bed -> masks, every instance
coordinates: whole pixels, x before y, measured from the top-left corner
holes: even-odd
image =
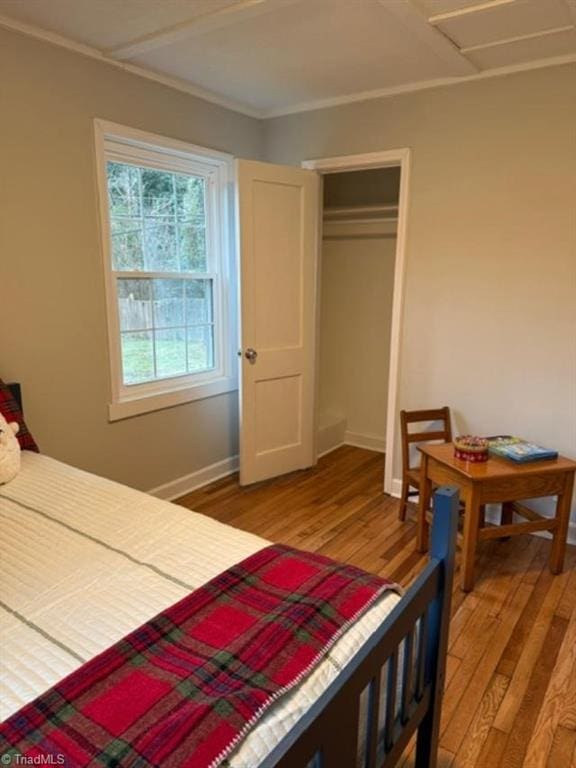
[[[3,546],[0,611],[1,637],[0,719],[4,719],[142,623],[230,566],[267,546],[267,541],[129,488],[79,470],[43,455],[24,451],[21,474],[8,485],[0,486],[0,518]],[[327,766],[393,766],[413,733],[418,730],[417,766],[435,765],[454,553],[454,528],[457,517],[455,490],[438,490],[431,556],[425,571],[402,598],[388,592],[345,633],[307,679],[270,709],[229,758],[231,768],[322,765]]]

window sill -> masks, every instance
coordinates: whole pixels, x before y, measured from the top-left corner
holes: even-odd
[[[208,398],[237,390],[238,382],[236,378],[230,377],[223,377],[211,381],[183,388],[156,394],[123,399],[109,404],[109,421],[112,422],[155,411],[173,407],[189,402]]]

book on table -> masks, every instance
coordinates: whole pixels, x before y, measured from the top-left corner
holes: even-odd
[[[534,461],[555,459],[559,456],[556,450],[546,448],[518,437],[506,435],[488,437],[489,445],[489,452],[491,455],[508,459],[518,463],[525,463]]]

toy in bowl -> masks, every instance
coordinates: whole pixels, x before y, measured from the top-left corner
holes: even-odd
[[[454,440],[454,453],[455,457],[461,460],[474,463],[480,463],[488,461],[489,455],[488,449],[490,444],[487,439],[481,437],[470,435],[457,436]]]

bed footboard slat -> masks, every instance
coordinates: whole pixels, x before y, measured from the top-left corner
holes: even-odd
[[[420,617],[419,624],[418,650],[417,653],[416,674],[415,697],[419,701],[422,697],[424,689],[426,668],[426,651],[428,644],[428,630],[429,626],[428,619],[428,613],[426,612]]]
[[[396,716],[396,697],[398,674],[398,648],[392,654],[388,660],[386,710],[384,734],[384,746],[386,753],[389,752],[394,742],[393,733]]]
[[[415,629],[406,636],[404,647],[404,654],[402,676],[402,694],[400,714],[400,718],[403,725],[409,720],[409,705],[411,704],[413,696],[413,681],[414,659],[413,654]]]
[[[370,683],[369,690],[368,726],[367,737],[367,758],[365,765],[369,768],[376,768],[377,762],[379,735],[379,720],[381,700],[381,671],[372,678]]]

